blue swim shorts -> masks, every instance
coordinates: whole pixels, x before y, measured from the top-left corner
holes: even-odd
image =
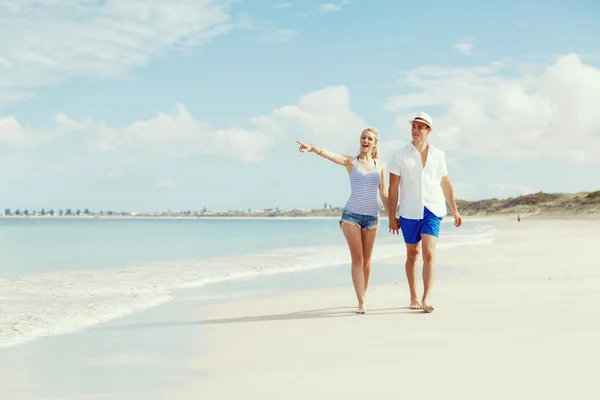
[[[350,212],[343,210],[341,217],[340,224],[344,222],[359,226],[363,230],[378,228],[379,226],[379,217],[370,215],[359,214]]]
[[[398,219],[405,243],[410,244],[415,244],[420,242],[421,238],[420,234],[428,234],[439,238],[440,223],[444,217],[438,217],[425,207],[423,219],[408,219],[401,217]]]

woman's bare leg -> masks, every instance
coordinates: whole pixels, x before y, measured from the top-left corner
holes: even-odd
[[[366,313],[364,302],[365,298],[365,282],[363,270],[363,266],[364,262],[361,229],[359,226],[343,222],[342,222],[341,227],[349,247],[351,255],[351,271],[352,279],[358,302],[358,313]]]
[[[365,296],[367,291],[369,283],[371,271],[371,258],[378,229],[374,228],[375,229],[369,229],[362,231],[363,266],[364,284]]]

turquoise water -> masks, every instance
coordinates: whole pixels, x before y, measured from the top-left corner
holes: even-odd
[[[261,279],[265,286],[257,285],[268,291],[271,275],[293,272],[300,278],[289,281],[301,285],[308,271],[347,264],[349,259],[348,249],[336,219],[131,219],[62,218],[0,218],[0,347],[16,345],[37,337],[79,330],[173,300],[175,292],[185,288],[197,288],[199,296],[216,299],[237,296],[226,283],[249,278]],[[471,222],[456,230],[449,219],[442,224],[441,247],[485,243],[493,239],[493,228],[485,223]],[[388,234],[384,218],[373,256],[374,260],[404,254],[404,246],[401,237]],[[333,279],[326,273],[317,275],[326,280]]]
[[[136,263],[195,259],[223,255],[254,253],[296,244],[313,245],[336,243],[341,239],[339,226],[330,220],[295,220],[290,222],[277,220],[173,219],[118,219],[15,218],[0,220],[0,277],[60,270],[69,270],[124,266]]]

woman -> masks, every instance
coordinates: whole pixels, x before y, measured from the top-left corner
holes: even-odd
[[[387,188],[385,182],[385,164],[378,159],[377,147],[379,139],[379,132],[374,128],[366,128],[361,133],[359,154],[355,156],[337,154],[317,146],[298,141],[300,152],[312,152],[337,164],[345,166],[348,172],[351,186],[351,194],[345,206],[341,216],[340,224],[350,250],[352,263],[352,279],[358,302],[357,314],[366,314],[365,298],[370,276],[372,251],[379,226],[379,209],[377,191],[387,212]]]

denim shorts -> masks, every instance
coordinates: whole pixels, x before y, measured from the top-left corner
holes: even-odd
[[[341,217],[340,223],[345,222],[350,224],[360,226],[361,230],[374,229],[379,227],[379,217],[375,216],[354,213],[343,210]]]

